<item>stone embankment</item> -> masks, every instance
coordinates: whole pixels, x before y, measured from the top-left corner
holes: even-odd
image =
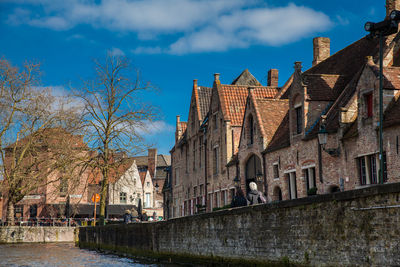
[[[171,258],[213,260],[232,262],[248,261],[271,262],[292,262],[318,266],[324,265],[389,266],[400,266],[400,184],[387,184],[356,190],[326,195],[321,195],[300,199],[226,210],[152,223],[135,223],[127,225],[112,225],[80,228],[79,243],[82,248],[96,248],[142,256],[150,256],[165,259]]]
[[[0,243],[32,243],[39,242],[37,243],[58,242],[75,242],[78,232],[76,234],[77,228],[73,227],[40,227],[18,226],[4,226],[0,228]]]

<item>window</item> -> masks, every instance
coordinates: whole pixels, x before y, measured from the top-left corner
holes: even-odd
[[[201,136],[199,139],[199,167],[201,167],[202,163],[202,146],[203,140]]]
[[[215,171],[212,173],[217,174],[218,172],[219,164],[218,160],[219,162],[218,151],[218,147],[215,147],[213,151],[213,169],[214,167],[213,171]]]
[[[296,108],[295,107],[296,121],[296,133],[299,134],[302,132],[302,119],[303,121],[302,114],[302,108],[301,106]]]
[[[364,95],[365,103],[365,107],[366,117],[369,118],[373,116],[373,97],[372,93],[371,93]]]
[[[145,200],[144,207],[146,208],[150,208],[151,206],[151,195],[150,193],[146,193],[145,196]]]
[[[178,185],[179,183],[179,168],[175,168],[175,185]]]
[[[30,205],[29,214],[30,218],[34,218],[37,217],[37,204],[32,204],[34,205]]]
[[[356,159],[357,161],[358,169],[359,173],[360,185],[377,184],[378,182],[378,177],[379,177],[377,165],[379,163],[377,154],[371,154],[373,155],[368,155],[360,157]],[[384,163],[384,181],[386,181],[386,157],[384,153],[383,157]]]
[[[304,169],[304,175],[306,183],[306,191],[308,195],[312,195],[314,193],[310,192],[310,189],[318,187],[316,185],[315,168],[316,167],[312,167],[310,168]]]
[[[296,174],[295,172],[291,172],[287,174],[288,179],[289,189],[289,193],[290,199],[296,199],[297,197],[297,191],[296,178]]]
[[[68,189],[68,180],[65,178],[61,178],[60,183],[60,197],[65,197],[67,195]]]
[[[195,186],[193,190],[193,197],[197,197],[197,186]]]
[[[127,202],[127,193],[125,192],[120,192],[120,203],[122,204],[126,204]]]
[[[217,114],[214,114],[213,116],[213,120],[214,130],[217,130],[218,128],[218,123]]]
[[[273,164],[273,169],[274,179],[279,179],[279,166],[276,162],[276,164]]]
[[[254,123],[253,118],[250,114],[248,126],[249,128],[249,135],[248,144],[253,144],[254,142]]]
[[[196,170],[196,155],[197,151],[196,140],[194,140],[193,143],[193,170]]]
[[[147,182],[146,185],[148,187],[150,187],[150,182]]]

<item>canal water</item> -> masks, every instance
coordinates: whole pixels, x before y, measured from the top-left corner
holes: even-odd
[[[133,259],[120,257],[112,255],[99,253],[94,251],[80,249],[69,243],[50,243],[40,244],[36,243],[30,244],[24,243],[26,244],[8,244],[0,245],[0,266],[64,266],[73,267],[94,266],[98,267],[113,266],[133,266],[137,267],[146,266],[177,266],[173,265],[156,264],[149,262],[145,262]]]

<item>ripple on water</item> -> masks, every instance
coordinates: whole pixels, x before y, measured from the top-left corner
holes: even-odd
[[[143,264],[136,260],[107,254],[102,254],[94,251],[86,250],[82,250],[76,247],[72,244],[62,243],[53,243],[39,244],[12,244],[0,245],[0,266],[64,266],[73,267],[94,266],[98,267],[109,266],[133,266],[137,267],[144,266],[163,266],[165,265],[151,264]]]

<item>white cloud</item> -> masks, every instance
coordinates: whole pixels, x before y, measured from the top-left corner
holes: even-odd
[[[113,47],[110,51],[109,49],[109,54],[112,56],[125,56],[125,54],[121,49]]]
[[[174,126],[171,125],[164,121],[159,120],[161,121],[145,121],[142,126],[136,129],[139,134],[143,136],[148,135],[154,135],[170,133],[174,131],[175,130]]]
[[[50,108],[53,110],[68,110],[72,109],[75,110],[79,110],[83,109],[84,105],[84,103],[80,98],[73,96],[69,90],[62,86],[56,85],[58,86],[36,86],[34,89],[38,91],[49,90],[51,94],[54,98],[54,102]]]
[[[326,31],[332,24],[330,18],[323,13],[307,7],[292,4],[282,7],[268,7],[259,0],[218,0],[115,0],[92,1],[82,0],[59,1],[41,0],[19,0],[23,7],[15,8],[8,18],[9,23],[18,24],[25,24],[57,30],[67,30],[81,24],[89,25],[95,28],[103,28],[113,31],[135,33],[139,39],[157,41],[158,45],[139,46],[132,52],[137,54],[142,53],[149,54],[164,53],[179,54],[222,51],[234,48],[244,48],[254,45],[270,45],[275,46],[293,42],[317,32]],[[158,37],[168,35],[169,44],[160,46]],[[26,8],[33,5],[41,11],[33,13]]]
[[[132,53],[137,54],[158,54],[163,52],[163,50],[158,46],[156,47],[138,47],[133,50],[132,49]]]

